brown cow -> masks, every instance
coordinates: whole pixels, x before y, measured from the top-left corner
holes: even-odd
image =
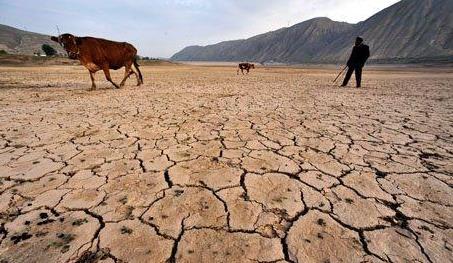
[[[137,62],[137,49],[132,45],[125,42],[116,42],[104,39],[91,37],[79,37],[69,34],[63,34],[57,37],[52,36],[50,39],[60,44],[66,51],[70,59],[79,60],[89,71],[92,83],[92,89],[96,88],[94,81],[94,74],[98,71],[103,69],[106,79],[110,82],[117,88],[124,86],[126,80],[130,75],[135,74],[137,79],[137,86],[143,85],[143,78]],[[111,80],[110,69],[116,70],[125,66],[125,74],[123,79],[119,86]]]
[[[238,68],[237,73],[238,75],[240,70],[244,76],[244,70],[246,70],[248,75],[248,72],[249,74],[250,69],[255,69],[255,65],[250,63],[240,63],[238,66]]]

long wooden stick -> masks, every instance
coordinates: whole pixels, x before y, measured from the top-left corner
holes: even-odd
[[[346,69],[348,66],[345,66],[338,75],[333,82],[334,84],[337,80],[342,74]]]

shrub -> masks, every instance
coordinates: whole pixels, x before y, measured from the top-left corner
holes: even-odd
[[[57,52],[54,48],[47,44],[43,44],[42,47],[43,52],[47,55],[45,56],[54,56],[58,53]]]

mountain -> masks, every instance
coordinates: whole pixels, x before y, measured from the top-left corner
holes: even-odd
[[[344,62],[349,55],[356,36],[362,36],[370,47],[372,53],[371,60],[388,62],[399,61],[416,61],[445,59],[453,62],[453,0],[403,0],[378,13],[366,20],[357,24],[351,24],[333,21],[327,18],[316,18],[285,28],[259,35],[248,39],[222,42],[217,44],[206,46],[189,46],[174,55],[170,59],[180,61],[246,61],[296,63],[331,63]]]
[[[8,26],[0,24],[0,50],[4,50],[11,54],[17,54],[32,55],[38,51],[42,53],[41,46],[44,44],[49,44],[59,52],[57,53],[64,53],[63,49],[56,43],[50,40],[50,36],[21,30]]]

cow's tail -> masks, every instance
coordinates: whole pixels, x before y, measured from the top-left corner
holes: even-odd
[[[139,75],[139,78],[142,85],[144,83],[142,74],[139,68],[139,65],[137,61],[137,58],[135,58],[134,61],[134,66],[136,69]]]

